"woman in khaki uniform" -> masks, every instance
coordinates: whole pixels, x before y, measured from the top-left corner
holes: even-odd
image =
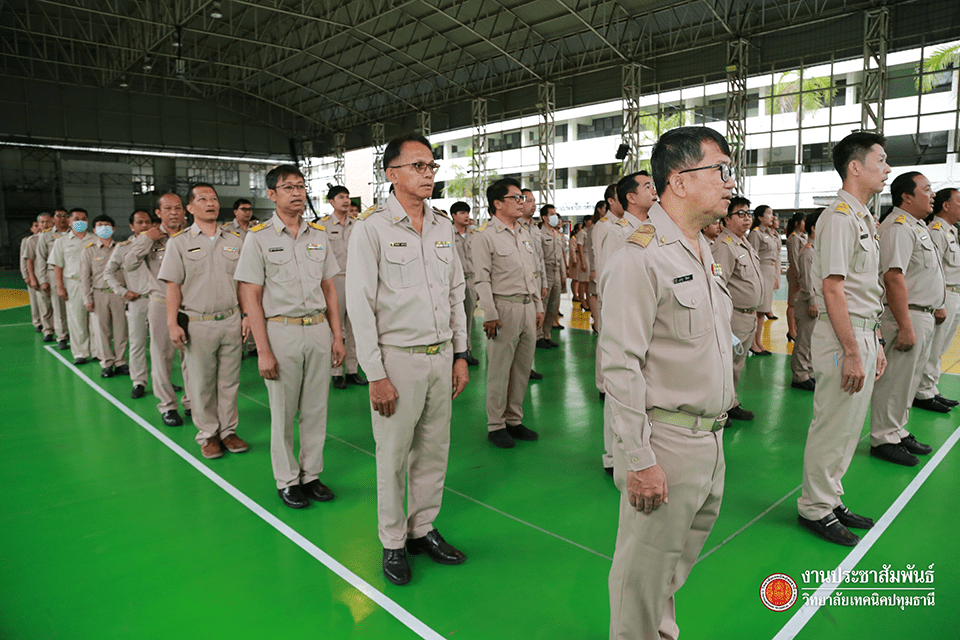
[[[795,341],[798,329],[795,317],[795,298],[800,288],[797,265],[800,251],[807,242],[806,234],[805,213],[799,212],[794,214],[788,222],[786,231],[787,239],[786,243],[788,266],[786,273],[788,288],[787,324],[788,322],[787,341]]]
[[[779,236],[773,228],[774,220],[773,210],[768,206],[762,205],[754,209],[754,220],[748,239],[759,255],[763,280],[763,293],[760,306],[757,311],[757,330],[751,351],[754,355],[770,355],[770,352],[763,348],[761,340],[765,317],[772,319],[777,319],[772,313],[772,305],[773,291],[779,287],[780,265],[780,241]]]

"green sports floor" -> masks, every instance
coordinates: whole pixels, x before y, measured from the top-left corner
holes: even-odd
[[[366,388],[332,391],[323,480],[338,493],[335,501],[295,511],[280,504],[270,471],[268,397],[253,360],[243,362],[238,433],[252,445],[248,453],[203,460],[191,426],[163,427],[152,396],[131,401],[129,378],[99,379],[97,364],[74,367],[68,353],[49,348],[32,329],[27,307],[0,309],[0,626],[2,639],[303,638],[376,640],[410,638],[587,640],[606,638],[609,618],[607,584],[617,525],[618,493],[600,465],[602,408],[593,385],[594,337],[586,330],[554,333],[562,348],[537,352],[535,368],[546,377],[530,384],[524,423],[539,431],[541,440],[500,451],[485,440],[484,365],[470,370],[472,382],[454,405],[451,454],[439,530],[469,556],[465,565],[450,567],[412,557],[413,583],[402,588],[382,577],[376,521],[374,448]],[[758,418],[725,431],[726,489],[721,514],[699,562],[676,601],[683,640],[793,638],[960,639],[960,528],[958,416],[912,411],[909,429],[936,450],[916,468],[902,468],[868,457],[868,441],[862,440],[844,483],[847,505],[879,523],[854,550],[825,543],[795,524],[805,434],[812,412],[812,394],[790,389],[789,356],[748,359],[740,399]],[[825,607],[806,604],[821,582],[803,580],[804,572],[837,569],[880,570],[887,564],[894,570],[935,567],[933,584],[842,584]],[[801,594],[786,612],[769,611],[758,597],[762,581],[775,572],[792,576]],[[872,595],[926,597],[924,606],[853,606],[847,597]],[[943,394],[960,399],[960,377],[943,375]],[[776,348],[786,326],[783,320],[770,324],[769,343]],[[18,288],[16,274],[0,274],[0,288]]]

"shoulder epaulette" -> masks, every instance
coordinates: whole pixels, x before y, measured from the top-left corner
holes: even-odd
[[[485,230],[487,228],[488,224],[489,221],[484,221],[484,223],[475,231],[480,232],[481,232]]]
[[[724,236],[723,242],[729,245],[732,245],[733,243],[733,238],[730,236],[726,236],[725,238]]]
[[[53,230],[53,227],[45,229],[40,233],[47,233]]]
[[[372,205],[357,216],[357,220],[361,221],[366,219],[380,208],[380,205]]]
[[[931,225],[930,229],[933,230],[939,230],[943,229],[941,221],[938,220]]]
[[[238,231],[231,229],[225,229],[225,231],[231,233],[237,237],[240,237],[240,233]]]
[[[615,224],[621,227],[626,227],[629,223],[626,219],[625,217],[621,217]]]
[[[432,207],[433,210],[435,214],[439,215],[448,219],[451,219],[448,213],[436,207]]]
[[[851,212],[850,206],[844,202],[839,202],[835,208],[836,211],[841,213],[850,214]]]
[[[307,225],[319,231],[325,231],[325,227],[315,222],[308,222]]]
[[[331,214],[328,214],[320,218],[321,223],[322,222],[326,222],[331,218]]]
[[[655,226],[648,224],[640,226],[627,240],[629,242],[644,248],[648,245],[654,236],[655,232]]]
[[[117,242],[117,246],[124,246],[130,243],[130,240],[128,239],[118,243]]]
[[[177,236],[181,235],[187,231],[187,229],[184,229],[180,231],[171,236],[171,240],[173,238],[179,237]]]
[[[268,226],[268,222],[264,222],[256,225],[255,226],[250,228],[249,231],[252,232],[257,232],[267,227]]]
[[[608,221],[608,217],[607,216],[603,216],[600,220],[600,222],[604,222]]]
[[[907,220],[907,219],[906,215],[902,214],[901,214],[894,220],[894,224],[905,224]]]
[[[84,248],[89,248],[95,245],[96,241],[92,241],[84,246]]]
[[[222,229],[223,228],[226,228],[230,223],[230,221],[226,221],[228,222],[225,222],[220,225]]]

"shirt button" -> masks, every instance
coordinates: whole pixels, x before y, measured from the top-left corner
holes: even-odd
[[[631,458],[631,461],[635,463],[638,462],[638,459],[634,457],[635,458]]]

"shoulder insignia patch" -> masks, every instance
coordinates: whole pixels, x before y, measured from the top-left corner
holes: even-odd
[[[230,229],[226,229],[227,232],[231,233],[237,237],[240,237],[240,233],[237,231]]]
[[[488,224],[489,221],[484,221],[482,225],[476,229],[477,232],[481,232],[485,230],[487,228]]]
[[[171,238],[179,237],[177,236],[181,235],[187,231],[187,229],[184,229],[171,236]]]
[[[627,241],[638,245],[644,248],[648,245],[653,238],[655,233],[655,229],[652,225],[646,224],[640,226],[627,240]]]
[[[41,232],[42,233],[47,233],[53,230],[52,226],[51,228],[46,229]]]
[[[603,216],[600,220],[600,222],[606,222],[608,221],[608,217],[607,216]]]
[[[314,222],[307,222],[308,226],[315,229],[319,231],[325,231],[325,227],[324,226]]]
[[[844,202],[839,202],[835,208],[836,211],[841,213],[850,214],[851,212],[850,206]]]
[[[265,222],[261,223],[254,226],[249,229],[250,232],[257,232],[267,227],[269,225]]]
[[[431,207],[434,213],[448,219],[451,219],[449,215],[444,211],[436,207]]]
[[[86,244],[84,248],[89,248],[95,245],[95,241],[89,242],[91,243]]]
[[[117,246],[125,246],[129,244],[130,242],[130,240],[128,239],[121,242],[117,243]]]
[[[226,221],[228,222],[225,222],[220,225],[222,229],[223,228],[226,228],[230,223],[230,221]]]
[[[378,210],[379,206],[377,205],[372,205],[357,216],[357,220],[360,221],[364,220],[374,213],[374,212]]]
[[[723,240],[723,242],[729,245],[733,245],[733,238],[730,236],[726,236]]]
[[[933,230],[939,230],[943,229],[941,221],[938,220],[931,225],[930,229]]]
[[[894,221],[895,224],[905,224],[907,220],[907,219],[906,215],[902,214],[900,214]]]
[[[630,223],[625,219],[627,218],[623,217],[618,220],[615,224],[621,227],[625,227]]]
[[[322,222],[326,222],[331,218],[331,214],[328,214],[320,218],[321,223]]]

